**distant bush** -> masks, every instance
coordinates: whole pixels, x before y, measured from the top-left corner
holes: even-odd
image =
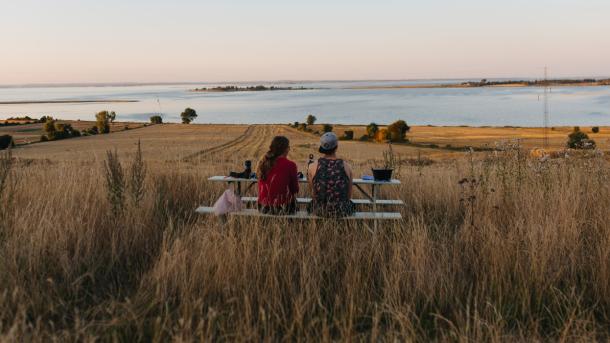
[[[370,123],[366,128],[366,131],[369,138],[374,138],[376,134],[379,130],[379,128],[377,124],[373,122],[374,123]]]
[[[115,112],[101,111],[96,114],[96,121],[97,133],[104,134],[106,134],[110,132],[110,126],[109,124],[113,115],[111,115]]]
[[[189,124],[198,116],[195,110],[191,108],[186,108],[181,114],[182,123],[185,124]]]
[[[71,124],[63,123],[59,123],[51,117],[46,117],[47,121],[43,124],[43,130],[45,133],[44,137],[45,137],[44,141],[48,141],[65,139],[75,137],[80,137],[82,133],[78,130],[73,128]]]
[[[386,129],[381,129],[377,131],[375,135],[375,141],[380,142],[384,142],[388,140],[388,130]]]
[[[309,125],[314,125],[317,120],[317,118],[313,115],[309,114],[306,119],[306,123]]]
[[[153,124],[162,124],[163,122],[162,117],[160,115],[150,116],[150,122]]]
[[[388,138],[393,142],[404,142],[406,138],[406,134],[410,129],[410,128],[404,120],[399,120],[389,125],[387,129],[388,131]]]
[[[26,115],[27,116],[17,117],[10,117],[6,120],[16,120],[28,121],[32,121],[36,120],[32,118]]]
[[[369,141],[370,139],[369,135],[365,134],[363,135],[358,139],[361,141]]]
[[[88,135],[96,135],[98,134],[98,130],[97,126],[93,126],[90,128],[85,130],[84,132]]]
[[[298,128],[299,130],[304,131],[307,129],[307,124],[305,123],[299,123]]]
[[[13,139],[11,135],[4,135],[0,136],[0,150],[2,150],[6,149],[10,147],[14,147],[14,143]]]
[[[600,131],[599,127],[592,127],[592,133],[596,133],[596,134],[600,132]]]
[[[354,136],[354,131],[352,130],[346,130],[341,138],[344,140],[353,140]]]
[[[325,133],[334,131],[333,130],[333,126],[329,124],[324,124],[322,130]]]
[[[50,119],[54,119],[50,116],[43,116],[37,121],[40,123],[44,123]]]
[[[577,149],[595,149],[596,145],[595,141],[591,140],[586,133],[582,132],[579,127],[575,127],[573,132],[569,134],[567,144],[568,148]]]

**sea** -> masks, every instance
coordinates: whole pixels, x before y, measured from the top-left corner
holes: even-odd
[[[150,116],[161,114],[165,122],[179,122],[181,112],[188,107],[195,109],[198,115],[195,123],[265,124],[303,122],[308,114],[316,115],[318,122],[337,124],[367,124],[371,122],[385,125],[401,118],[411,125],[461,126],[543,126],[545,89],[536,87],[425,88],[377,88],[435,83],[444,84],[474,80],[408,80],[404,81],[306,81],[161,84],[8,86],[0,86],[0,102],[56,101],[91,100],[100,102],[82,103],[0,104],[0,119],[19,116],[39,117],[45,115],[72,120],[93,120],[96,113],[103,110],[115,111],[119,121],[149,121]],[[610,126],[610,86],[588,87],[552,87],[548,94],[550,126]],[[259,84],[267,86],[313,88],[305,90],[286,90],[247,92],[191,92],[195,88],[234,85],[245,87]],[[106,100],[136,101],[107,103],[101,102]]]

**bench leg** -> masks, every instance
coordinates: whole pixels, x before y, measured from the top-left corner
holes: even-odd
[[[377,197],[376,186],[374,183],[372,186],[372,194],[373,208],[373,212],[375,215],[376,217],[377,213]],[[378,220],[376,219],[374,219],[374,229],[376,233],[378,226]]]

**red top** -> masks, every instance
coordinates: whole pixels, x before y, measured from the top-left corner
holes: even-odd
[[[258,185],[258,203],[264,206],[281,206],[286,205],[295,200],[295,196],[298,192],[299,188],[296,164],[284,157],[278,157],[274,165],[267,174],[265,180],[259,180]]]

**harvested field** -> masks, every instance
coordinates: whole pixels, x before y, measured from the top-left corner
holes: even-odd
[[[394,150],[405,162],[397,172],[403,185],[383,192],[384,197],[403,200],[407,206],[397,208],[404,220],[382,224],[375,233],[369,231],[371,223],[314,222],[248,218],[230,220],[224,227],[214,218],[195,215],[197,205],[213,203],[226,187],[208,182],[206,177],[240,169],[244,160],[261,157],[274,134],[291,138],[291,157],[303,170],[309,153],[315,153],[318,137],[286,126],[183,125],[163,124],[109,134],[26,145],[0,153],[0,341],[209,341],[214,340],[265,341],[606,341],[610,339],[610,163],[602,151],[575,152],[570,158],[531,159],[526,149],[508,145],[503,151],[469,153],[395,145]],[[357,174],[367,173],[372,164],[381,163],[384,143],[340,142],[340,154],[353,163]],[[107,151],[116,151],[121,167],[111,166]],[[137,165],[137,142],[141,142],[144,172]],[[408,160],[426,157],[435,163],[419,164]],[[412,134],[425,140],[423,131],[415,127]],[[461,141],[456,131],[451,139]]]

